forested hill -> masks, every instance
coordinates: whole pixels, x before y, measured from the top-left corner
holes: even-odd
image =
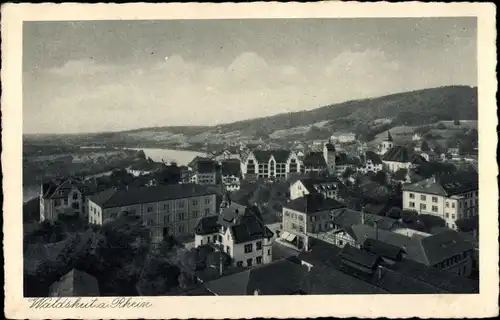
[[[256,119],[241,121],[220,126],[223,132],[240,130],[245,132],[263,130],[270,133],[276,130],[308,125],[324,121],[330,121],[329,126],[351,128],[364,125],[376,119],[391,119],[393,125],[416,125],[432,123],[442,120],[449,120],[462,119],[477,120],[477,87],[461,86],[449,86],[394,94],[371,99],[357,100],[322,107],[312,110],[278,115]]]

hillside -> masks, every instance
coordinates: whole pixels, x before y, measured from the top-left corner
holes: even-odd
[[[207,142],[211,144],[222,144],[243,141],[247,142],[256,138],[284,142],[297,139],[305,140],[322,139],[329,137],[333,132],[344,130],[357,133],[363,140],[372,140],[378,134],[393,126],[417,126],[445,120],[465,119],[477,121],[477,88],[465,86],[449,86],[394,94],[376,98],[357,100],[322,107],[312,110],[283,114],[208,127],[157,127],[110,133],[73,135],[61,136],[62,140],[68,143],[85,144],[102,144],[118,146],[167,147],[188,148],[199,148]]]

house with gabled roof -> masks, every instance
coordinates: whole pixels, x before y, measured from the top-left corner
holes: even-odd
[[[257,178],[268,179],[270,178],[283,179],[287,178],[290,173],[296,173],[300,172],[300,161],[295,152],[288,150],[281,149],[265,150],[261,150],[255,149],[248,154],[241,162],[241,171],[244,178]]]
[[[372,172],[376,173],[383,170],[383,163],[380,156],[376,153],[372,151],[367,151],[363,154],[361,158],[361,165],[358,166],[357,171],[365,174],[368,172]]]
[[[74,177],[64,177],[66,178],[55,179],[46,182],[42,182],[40,192],[40,221],[51,220],[56,220],[60,214],[86,216],[88,212],[86,204],[86,200],[88,196],[96,192],[96,185],[91,182]]]
[[[387,151],[382,157],[382,162],[391,172],[395,172],[401,169],[409,169],[426,161],[424,158],[419,155],[413,153],[413,151],[406,147],[402,146],[394,146]]]
[[[241,169],[241,163],[239,159],[231,159],[227,160],[221,160],[221,178],[223,187],[227,191],[235,191],[240,189]]]
[[[336,199],[340,201],[339,190],[345,187],[341,181],[336,177],[329,177],[327,178],[317,178],[299,179],[294,182],[290,185],[290,200],[294,200],[309,194],[316,194],[314,193],[322,194],[325,198],[329,198]]]
[[[460,173],[450,174],[430,178],[411,184],[407,184],[403,185],[403,209],[411,210],[415,210],[420,214],[428,214],[440,217],[445,220],[447,228],[456,229],[456,220],[464,218],[469,218],[478,215],[478,176],[477,172],[458,172]]]
[[[217,219],[211,217],[205,217],[200,219],[195,229],[195,246],[198,247],[208,244],[213,245],[216,249],[229,255],[232,259],[232,265],[238,267],[248,267],[270,263],[272,259],[272,246],[274,239],[274,234],[264,223],[261,215],[259,211],[255,206],[250,207],[232,202],[220,210],[221,212]]]
[[[99,286],[96,278],[80,270],[73,269],[65,274],[57,281],[50,286],[49,291],[49,297],[78,297],[82,296],[87,297],[96,297],[100,296]]]

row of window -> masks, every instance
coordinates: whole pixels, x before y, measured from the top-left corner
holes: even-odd
[[[433,203],[437,203],[438,201],[438,197],[434,196],[432,196],[432,201]],[[420,200],[422,201],[426,201],[426,195],[420,195]],[[413,193],[409,193],[409,198],[411,199],[415,199],[415,194]]]
[[[183,201],[178,201],[176,204],[176,208],[179,209],[183,209],[185,206],[185,202]],[[171,204],[164,204],[163,206],[163,210],[168,212],[169,211],[173,208],[169,205]],[[153,212],[154,208],[153,206],[149,206],[145,209],[148,213]],[[199,203],[199,201],[195,199],[194,198],[191,202],[191,203],[193,206],[197,206]],[[211,203],[211,199],[210,198],[206,198],[203,202],[207,205]]]
[[[463,253],[457,255],[438,264],[437,267],[440,268],[447,268],[452,266],[458,263],[467,258],[467,252],[463,252]]]
[[[256,264],[258,265],[262,264],[262,256],[257,256],[255,260],[256,260]],[[249,267],[253,265],[253,258],[250,258],[246,260],[247,264]],[[237,261],[236,265],[239,267],[243,267],[243,261]]]
[[[420,204],[420,210],[425,210],[423,211],[427,210],[427,208],[426,204]],[[438,206],[434,206],[434,204],[431,208],[432,212],[438,212]],[[409,202],[409,206],[412,208],[415,208],[415,202]]]
[[[247,253],[251,253],[253,250],[253,243],[249,243],[251,244],[246,244],[244,247],[244,252]],[[256,250],[262,250],[262,241],[257,241],[256,244]]]

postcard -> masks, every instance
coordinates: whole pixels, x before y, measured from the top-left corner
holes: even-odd
[[[342,2],[286,3],[254,3],[126,4],[6,4],[2,6],[2,152],[6,317],[14,319],[302,318],[313,317],[461,318],[498,316],[498,201],[496,149],[496,52],[495,5],[491,3]]]

